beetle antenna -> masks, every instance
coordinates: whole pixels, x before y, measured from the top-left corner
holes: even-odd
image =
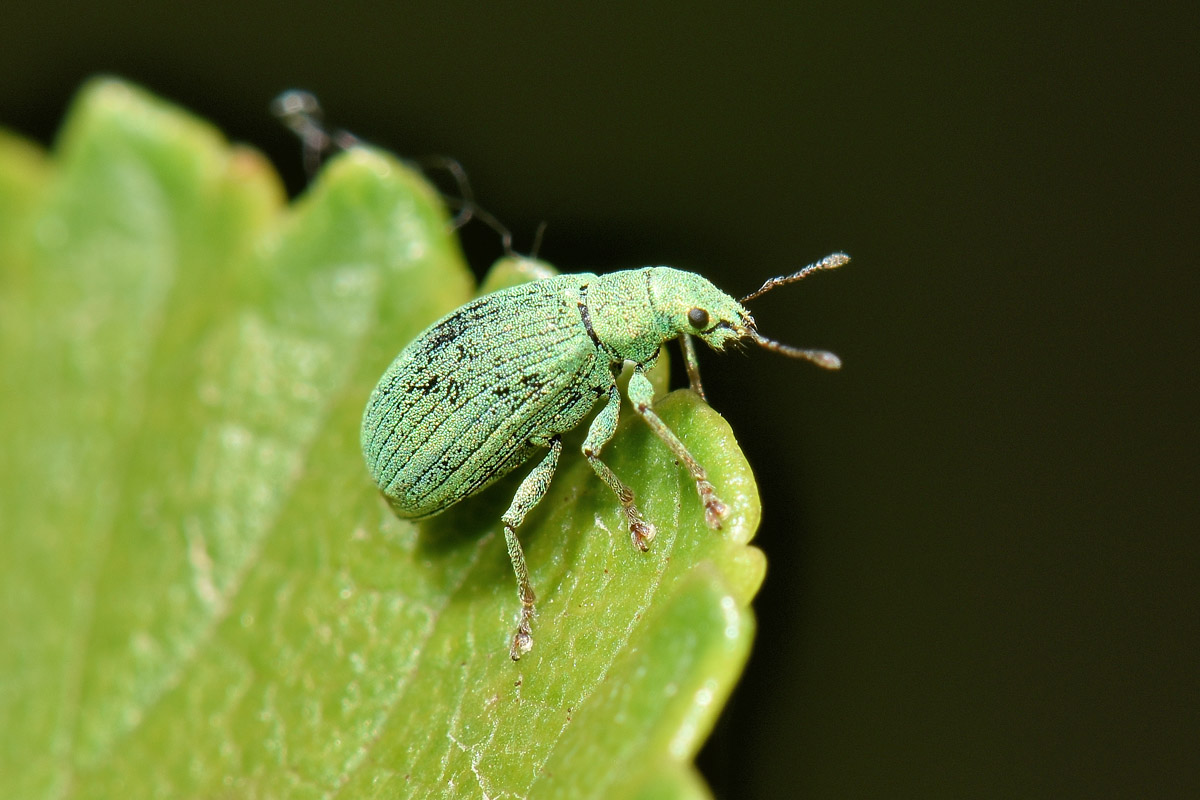
[[[465,226],[480,209],[475,201],[473,191],[466,172],[459,161],[447,156],[431,155],[416,159],[419,166],[427,172],[434,169],[441,169],[448,173],[455,183],[458,193],[457,197],[448,195],[439,189],[439,193],[445,202],[457,212],[450,224],[450,229],[455,232]]]
[[[442,169],[449,173],[455,182],[458,192],[458,197],[441,194],[446,203],[458,211],[451,223],[451,230],[458,230],[467,224],[472,218],[477,219],[496,233],[500,238],[505,255],[511,258],[521,258],[513,246],[513,235],[509,229],[476,201],[467,173],[458,160],[445,156],[436,155],[419,158],[418,162],[423,169]],[[540,244],[541,228],[535,238],[534,251],[535,255]]]
[[[501,242],[505,255],[511,258],[520,258],[513,247],[513,237],[511,231],[492,214],[477,204],[472,202],[473,216],[489,227],[500,236]]]
[[[451,230],[458,230],[473,218],[477,219],[491,229],[500,237],[502,247],[506,256],[517,259],[526,257],[517,253],[513,245],[513,236],[510,230],[494,215],[481,206],[476,200],[466,172],[458,160],[445,156],[427,156],[420,159],[418,163],[425,169],[443,169],[451,175],[457,186],[459,196],[455,197],[442,193],[443,199],[458,211],[451,223]],[[536,230],[532,250],[528,258],[536,258],[541,245],[546,223],[542,222]]]
[[[538,225],[534,237],[529,258],[536,259],[543,241],[544,234],[548,224],[546,220],[542,220]]]
[[[359,137],[340,129],[331,131],[324,126],[323,111],[317,98],[313,93],[301,90],[288,90],[274,99],[270,107],[273,114],[299,138],[302,144],[304,169],[310,180],[316,175],[322,162],[332,151],[349,149],[363,143]],[[457,187],[458,196],[449,195],[439,190],[441,197],[456,213],[450,224],[452,230],[459,230],[475,217],[499,235],[504,252],[509,257],[520,258],[513,247],[513,234],[492,214],[478,204],[466,172],[458,160],[445,156],[433,155],[419,158],[411,161],[427,172],[436,169],[448,172]],[[534,255],[540,247],[544,223],[535,235]]]
[[[327,131],[323,122],[323,112],[316,95],[302,90],[288,90],[276,97],[270,105],[271,112],[301,140],[305,170],[310,181],[317,172],[324,157],[332,150],[345,150],[360,144],[358,137],[344,130]]]
[[[776,352],[788,357],[808,360],[820,367],[831,370],[841,369],[841,359],[830,351],[797,348],[768,338],[759,333],[756,329],[750,328],[749,337],[757,344],[765,349]]]
[[[801,280],[813,272],[837,268],[847,263],[851,258],[844,253],[838,252],[825,257],[819,261],[809,265],[791,275],[774,277],[768,280],[757,290],[742,298],[740,302],[745,303],[762,295],[774,288]]]

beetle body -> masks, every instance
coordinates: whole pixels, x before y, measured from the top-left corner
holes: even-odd
[[[709,294],[720,293],[707,280],[690,273],[662,267],[623,271],[601,277],[588,273],[559,276],[518,286],[476,299],[433,324],[397,357],[374,390],[363,418],[362,445],[368,469],[397,514],[408,519],[431,516],[480,491],[519,466],[554,436],[576,428],[613,384],[625,360],[651,365],[664,341],[682,334],[666,315],[645,312],[655,304],[652,287],[682,280],[705,284]]]
[[[635,365],[627,392],[634,409],[674,453],[695,481],[710,527],[718,528],[727,511],[701,467],[652,409],[653,388],[644,373],[654,365],[665,341],[680,338],[692,387],[702,394],[691,335],[722,351],[732,341],[748,338],[767,348],[836,368],[836,357],[822,351],[797,350],[761,337],[746,307],[697,274],[666,267],[649,267],[599,276],[589,273],[561,275],[508,288],[473,300],[431,325],[395,358],[372,393],[364,413],[360,441],[369,471],[392,508],[401,518],[428,518],[479,492],[544,450],[545,454],[525,479],[502,519],[509,553],[519,584],[523,612],[509,652],[514,660],[530,648],[534,595],[516,530],[545,494],[562,450],[561,435],[581,425],[601,397],[607,400],[590,425],[582,450],[596,474],[611,488],[624,510],[634,545],[646,551],[655,531],[637,509],[632,492],[600,458],[601,450],[616,431],[620,402],[616,378],[625,362]],[[837,254],[792,276],[770,280],[758,293],[812,271],[840,265],[847,258]]]
[[[585,286],[595,275],[563,276],[519,286],[476,299],[433,324],[395,359],[374,390],[363,418],[362,447],[370,472],[397,514],[410,519],[431,516],[472,495],[513,470],[553,436],[578,426],[598,398],[592,387],[603,381],[610,369],[589,338],[574,301],[581,280]]]

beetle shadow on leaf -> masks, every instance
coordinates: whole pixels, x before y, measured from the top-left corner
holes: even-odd
[[[536,456],[479,494],[462,501],[437,516],[424,520],[419,525],[418,548],[422,553],[444,555],[475,544],[481,537],[492,534],[503,540],[503,525],[501,518],[513,500],[522,482],[537,462]],[[543,527],[547,515],[561,496],[562,486],[572,479],[565,477],[582,457],[570,452],[564,455],[546,497],[539,504],[529,511],[517,533],[524,549],[528,551],[536,539],[534,534]]]
[[[482,537],[490,533],[502,537],[502,516],[515,495],[525,474],[518,470],[477,495],[462,501],[436,516],[422,521],[419,526],[418,548],[422,553],[444,555],[466,547],[472,547]]]

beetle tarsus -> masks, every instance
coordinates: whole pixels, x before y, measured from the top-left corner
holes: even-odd
[[[535,599],[532,589],[527,584],[523,584],[520,593],[522,604],[522,608],[517,630],[513,637],[510,647],[510,656],[513,661],[518,661],[522,655],[530,651],[533,645],[533,641],[531,627],[532,619],[535,613],[534,605]]]
[[[728,507],[723,502],[715,499],[711,502],[705,504],[705,516],[707,525],[714,530],[720,530],[722,527],[722,522],[728,513]]]
[[[639,516],[634,508],[630,518],[630,527],[631,539],[635,547],[646,553],[649,549],[650,543],[654,538],[656,534],[656,529],[651,523],[647,522]]]
[[[706,480],[697,480],[697,486],[701,500],[705,507],[705,517],[707,525],[711,528],[717,530],[721,529],[722,520],[728,515],[729,510],[728,505],[718,498],[711,483]]]
[[[533,645],[533,640],[530,625],[530,620],[523,610],[521,622],[519,624],[517,632],[513,636],[510,648],[510,656],[513,661],[519,661],[524,654],[530,651]]]

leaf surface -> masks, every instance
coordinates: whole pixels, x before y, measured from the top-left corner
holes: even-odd
[[[754,480],[723,419],[686,390],[660,400],[659,412],[707,468],[733,512],[723,532],[709,531],[691,481],[631,409],[605,455],[660,531],[649,554],[633,549],[612,494],[571,447],[546,498],[520,529],[539,599],[534,650],[515,665],[506,654],[518,604],[499,521],[522,473],[420,526],[395,519],[370,482],[358,448],[358,427],[365,399],[388,362],[423,328],[475,292],[439,197],[420,176],[386,153],[361,147],[332,160],[307,195],[289,207],[274,173],[257,153],[227,144],[213,128],[124,83],[101,79],[83,90],[50,157],[12,136],[0,135],[0,362],[3,366],[0,471],[0,592],[4,605],[0,653],[0,784],[11,797],[703,797],[707,793],[690,764],[746,660],[754,622],[747,606],[763,577],[762,553],[747,545],[759,518]]]

